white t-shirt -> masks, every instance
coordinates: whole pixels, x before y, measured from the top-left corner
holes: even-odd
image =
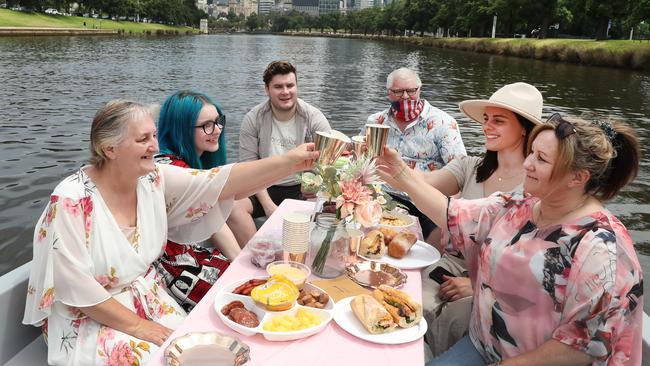
[[[295,114],[289,121],[279,121],[273,117],[273,122],[270,146],[270,154],[271,156],[284,154],[285,153],[299,145],[297,138],[295,118]],[[275,183],[275,185],[293,185],[297,184],[295,177],[291,175]]]

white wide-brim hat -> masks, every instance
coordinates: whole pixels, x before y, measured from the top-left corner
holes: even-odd
[[[522,82],[505,85],[498,90],[487,100],[467,100],[459,103],[460,111],[477,122],[482,123],[484,119],[484,111],[486,107],[497,107],[506,109],[520,115],[534,124],[541,124],[543,100],[542,94],[532,85]]]

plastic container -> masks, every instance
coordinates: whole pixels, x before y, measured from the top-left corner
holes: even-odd
[[[265,268],[270,263],[282,258],[282,243],[280,239],[260,238],[253,238],[247,245],[251,252],[251,263],[261,268]]]
[[[266,269],[267,273],[271,276],[278,275],[283,275],[294,283],[299,289],[302,288],[311,273],[309,267],[301,263],[290,261],[286,261],[276,261],[271,263],[267,265]]]
[[[284,311],[292,308],[298,297],[299,291],[292,281],[281,275],[274,275],[265,284],[254,288],[251,293],[251,298],[258,303],[268,311]]]

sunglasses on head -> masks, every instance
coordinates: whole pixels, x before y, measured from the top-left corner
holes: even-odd
[[[546,122],[547,123],[555,125],[554,131],[556,136],[559,140],[562,140],[573,134],[577,133],[577,131],[573,125],[569,122],[562,118],[559,113],[555,113],[549,117]]]

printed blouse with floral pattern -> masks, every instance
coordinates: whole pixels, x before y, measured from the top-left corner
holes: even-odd
[[[594,359],[593,365],[641,365],[641,330],[643,310],[642,273],[631,238],[622,223],[606,209],[565,224],[539,228],[532,222],[532,207],[539,199],[518,194],[496,193],[488,198],[476,200],[450,199],[448,213],[448,224],[452,244],[465,254],[474,290],[474,302],[470,327],[470,339],[486,361],[493,362],[534,350],[547,341],[553,339],[586,353]]]
[[[33,247],[33,258],[23,323],[42,327],[48,342],[48,363],[55,365],[145,365],[157,348],[154,344],[105,326],[86,316],[79,308],[93,306],[113,298],[142,318],[154,321],[174,330],[186,316],[185,312],[166,292],[152,264],[162,253],[167,237],[181,243],[205,240],[213,233],[215,225],[225,222],[232,208],[233,200],[218,200],[230,172],[230,166],[204,171],[192,170],[161,164],[150,174],[139,179],[137,187],[137,227],[120,228],[95,185],[85,171],[85,167],[62,181],[55,189],[46,208],[36,226]]]

